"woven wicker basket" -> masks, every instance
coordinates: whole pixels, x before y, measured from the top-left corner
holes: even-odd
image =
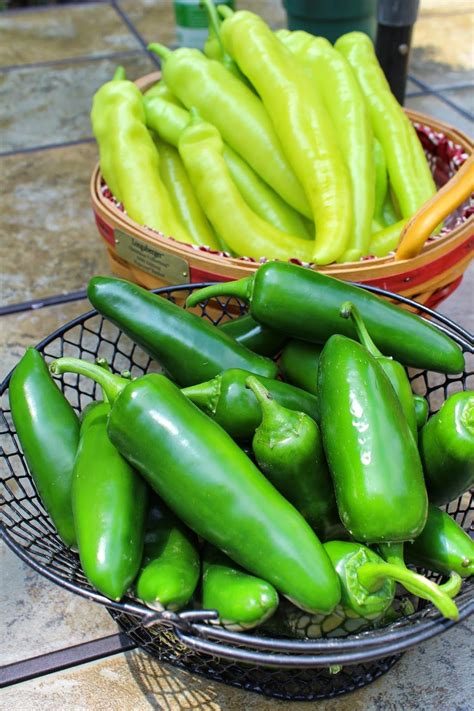
[[[131,280],[148,288],[205,281],[226,281],[249,276],[260,264],[248,258],[234,258],[222,253],[180,243],[130,219],[114,200],[104,183],[97,165],[92,175],[91,186],[92,203],[98,230],[106,244],[112,271],[119,276]],[[406,296],[433,308],[457,288],[468,265],[474,254],[474,203],[472,199],[447,219],[445,228],[438,237],[428,240],[419,256],[396,262],[393,257],[371,258],[362,261],[321,267],[320,271],[341,279],[373,285]],[[423,143],[437,184],[443,185],[473,152],[473,142],[464,134],[452,127],[425,115],[407,110],[407,115],[414,124]],[[141,77],[136,83],[143,92],[160,79],[160,72]]]

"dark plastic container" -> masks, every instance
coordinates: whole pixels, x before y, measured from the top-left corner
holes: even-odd
[[[377,27],[377,0],[283,0],[283,5],[287,13],[288,26],[289,30],[304,30],[312,34],[325,37],[334,44],[338,37],[348,32],[355,31],[366,32],[374,41]]]

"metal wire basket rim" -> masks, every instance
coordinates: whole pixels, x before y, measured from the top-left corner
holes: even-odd
[[[331,664],[371,660],[400,651],[437,635],[453,626],[457,622],[443,618],[441,614],[428,608],[430,616],[413,621],[411,629],[367,630],[349,638],[335,638],[316,640],[297,640],[256,637],[240,632],[233,632],[208,624],[199,624],[217,616],[216,611],[196,610],[173,613],[159,613],[128,598],[115,602],[95,591],[85,589],[53,572],[45,565],[34,560],[23,547],[11,538],[5,526],[0,522],[0,536],[14,553],[32,568],[50,580],[73,593],[117,611],[139,617],[142,625],[149,626],[156,623],[171,624],[175,629],[175,634],[184,644],[197,650],[237,660],[253,661],[271,666],[324,666]],[[468,351],[474,352],[474,336],[447,317],[408,298],[371,285],[353,284],[370,292],[391,298],[416,308],[433,319],[432,325],[447,334]],[[40,351],[67,331],[97,315],[97,310],[92,309],[61,326],[34,347]],[[203,282],[163,287],[152,291],[157,294],[193,290],[209,286],[217,282]],[[458,603],[459,621],[466,619],[474,610],[474,600],[469,599]],[[273,649],[294,652],[293,656],[280,654],[271,654],[239,648],[251,645],[258,650]],[[0,385],[0,395],[7,390],[13,368]],[[238,647],[231,647],[213,642],[208,639],[235,643]],[[324,651],[326,655],[310,655],[302,653]],[[234,298],[225,294],[226,299]]]

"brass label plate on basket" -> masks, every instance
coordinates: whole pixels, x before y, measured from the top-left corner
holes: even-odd
[[[114,229],[114,234],[115,244],[117,255],[134,266],[162,280],[171,285],[177,285],[183,283],[189,283],[189,265],[184,259],[175,255],[164,252],[118,229]]]

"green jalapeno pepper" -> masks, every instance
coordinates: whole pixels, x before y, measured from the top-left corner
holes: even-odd
[[[431,504],[429,505],[427,522],[421,534],[411,543],[405,544],[405,555],[408,562],[441,573],[449,575],[453,571],[462,577],[468,577],[474,574],[474,542],[470,537],[456,522],[449,514]]]
[[[396,204],[396,200],[394,195],[390,193],[390,189],[386,196],[383,207],[383,218],[386,226],[394,225],[395,223],[400,221],[401,216],[399,208]]]
[[[79,442],[80,423],[74,410],[54,382],[40,353],[33,348],[28,348],[13,372],[9,385],[9,397],[13,423],[30,472],[42,502],[53,522],[60,537],[67,546],[75,546],[76,538],[71,501],[74,462]]]
[[[244,74],[248,77],[260,96],[295,174],[304,188],[315,224],[315,235],[312,260],[318,264],[327,264],[339,259],[348,246],[353,224],[352,204],[350,178],[334,128],[324,104],[320,101],[314,86],[291,52],[278,39],[267,25],[254,13],[239,11],[223,21],[221,28],[221,37],[225,48],[236,60]]]
[[[274,587],[269,583],[245,572],[241,569],[226,556],[211,545],[206,544],[203,553],[202,600],[203,609],[216,609],[219,615],[219,621],[226,629],[235,630],[248,630],[260,625],[273,615],[278,605],[278,595]]]
[[[345,56],[353,68],[364,95],[375,135],[382,145],[386,158],[390,183],[395,193],[403,217],[408,218],[437,191],[421,144],[416,135],[415,130],[391,91],[382,69],[377,60],[372,42],[366,34],[359,32],[352,32],[340,37],[335,44],[335,49]]]
[[[255,432],[252,442],[253,451],[259,468],[272,483],[297,509],[321,538],[325,539],[331,531],[336,515],[336,505],[332,482],[325,459],[320,432],[316,422],[305,413],[291,410],[279,404],[272,397],[269,392],[256,377],[249,376],[246,381],[247,386],[254,394],[261,408],[262,420]]]
[[[359,617],[373,620],[383,615],[392,603],[395,595],[395,582],[399,583],[420,597],[431,600],[444,616],[456,620],[459,615],[457,608],[451,597],[436,584],[410,570],[386,562],[371,549],[357,543],[342,541],[333,541],[323,544],[339,577],[342,592],[341,605],[345,610],[354,613]],[[461,581],[459,576],[455,575],[450,588],[451,595],[459,593]]]
[[[339,512],[343,524],[355,539],[366,543],[410,541],[420,534],[426,522],[428,502],[421,464],[415,440],[411,434],[399,399],[380,363],[359,343],[340,335],[334,335],[327,342],[320,356],[318,378],[318,399],[320,411],[320,423],[326,455],[333,478]]]
[[[249,315],[246,315],[227,321],[219,325],[220,329],[240,343],[254,352],[264,356],[273,357],[280,352],[286,340],[285,336],[260,325]]]
[[[179,154],[175,148],[155,136],[154,141],[160,157],[159,169],[161,178],[170,198],[172,204],[177,215],[195,244],[204,245],[216,250],[220,250],[220,245],[197,199]]]
[[[384,356],[375,345],[369,334],[359,311],[356,306],[350,302],[346,302],[341,306],[340,315],[346,319],[351,319],[357,334],[358,340],[379,363],[388,377],[399,399],[405,418],[416,442],[417,436],[417,421],[415,409],[415,405],[411,385],[406,372],[401,364],[389,357]]]
[[[372,129],[364,98],[351,66],[345,57],[335,50],[329,41],[323,37],[315,37],[307,32],[297,31],[282,34],[277,31],[276,35],[287,46],[308,73],[317,91],[319,99],[324,103],[338,136],[344,161],[349,171],[354,222],[346,250],[338,261],[356,261],[368,253],[375,199],[375,173],[373,139]]]
[[[261,375],[272,377],[276,375],[277,367],[274,362],[249,350],[232,339],[216,327],[195,315],[187,312],[171,302],[127,281],[105,277],[94,277],[88,284],[88,297],[94,307],[103,315],[119,327],[152,357],[158,360],[165,370],[182,386],[191,385],[212,377],[228,367],[241,367]]]
[[[218,129],[195,116],[180,136],[178,147],[191,182],[206,215],[216,231],[236,254],[259,259],[263,257],[286,260],[292,258],[309,262],[312,252],[312,241],[284,233],[263,220],[249,208],[233,181],[223,155],[224,145]]]
[[[322,344],[335,332],[354,338],[355,332],[351,322],[340,320],[339,311],[343,301],[351,301],[359,308],[375,343],[382,352],[389,354],[405,365],[447,373],[458,373],[464,370],[464,355],[455,342],[427,321],[409,312],[391,304],[360,288],[312,270],[286,263],[270,262],[260,266],[254,275],[237,281],[214,285],[193,293],[187,300],[188,306],[193,306],[205,299],[218,295],[233,295],[249,302],[249,313],[258,322],[290,337]]]
[[[446,504],[460,496],[474,484],[474,391],[464,391],[450,395],[436,414],[432,416],[420,431],[419,446],[430,501],[437,505]]]
[[[146,126],[142,95],[140,91],[134,83],[125,79],[124,73],[117,73],[113,80],[103,85],[94,96],[91,115],[93,131],[99,145],[101,173],[115,197],[123,204],[129,216],[139,223],[155,229],[182,242],[192,242],[191,238],[179,221],[159,174],[159,155]]]
[[[162,45],[153,43],[148,46],[149,50],[161,57],[164,80],[187,108],[196,108],[204,119],[215,126],[227,144],[246,160],[259,175],[288,203],[308,217],[312,215],[303,190],[291,168],[270,120],[259,97],[217,61],[207,59],[199,50],[182,48],[173,52]]]
[[[317,377],[319,357],[323,347],[322,345],[305,342],[295,339],[291,339],[285,346],[282,351],[279,363],[283,375],[286,380],[296,386],[312,394],[317,394]]]
[[[340,518],[344,526],[356,540],[366,543],[378,543],[383,557],[405,574],[407,570],[403,560],[403,542],[415,539],[422,531],[427,519],[428,501],[419,454],[395,390],[379,362],[361,344],[339,335],[333,335],[326,344],[320,358],[318,378],[321,429],[326,456],[333,479]],[[409,578],[403,583],[407,590],[427,599],[439,607],[437,586],[420,576],[412,583]],[[337,388],[333,385],[335,372],[338,376]]]
[[[72,503],[81,565],[87,578],[97,590],[113,600],[120,600],[133,582],[140,567],[143,548],[147,494],[147,485],[111,443],[107,435],[107,422],[111,406],[106,402],[90,403],[83,413],[79,445],[74,465]]]
[[[246,386],[246,379],[252,374],[245,370],[232,368],[225,371],[209,381],[182,389],[183,394],[213,419],[229,434],[234,438],[243,440],[252,438],[262,418],[261,409],[254,394]],[[318,416],[318,402],[315,396],[289,384],[269,378],[259,377],[261,382],[278,403],[292,410],[305,413],[316,420]]]
[[[140,571],[135,584],[137,597],[150,607],[159,610],[168,609],[174,611],[181,609],[190,601],[199,580],[200,570],[200,559],[194,534],[177,519],[158,498],[154,496],[154,500],[149,510],[147,519],[143,557]]]
[[[423,397],[415,394],[413,398],[415,407],[415,413],[417,428],[419,431],[426,423],[428,418],[429,412],[429,404],[427,400]]]
[[[282,231],[304,239],[308,239],[309,233],[302,217],[296,210],[283,201],[281,197],[266,183],[262,180],[252,168],[234,151],[225,143],[222,154],[233,180],[241,195],[249,207],[260,217]],[[190,113],[183,108],[171,104],[159,97],[144,98],[147,125],[159,136],[168,143],[177,148],[181,134],[192,119]]]
[[[250,572],[266,580],[296,604],[309,611],[329,613],[340,600],[339,582],[322,545],[305,520],[266,479],[223,429],[198,409],[163,375],[149,374],[129,382],[92,364],[72,358],[62,358],[51,364],[53,373],[75,372],[92,378],[101,385],[111,404],[107,431],[111,441],[182,521],[203,538],[219,548]]]

